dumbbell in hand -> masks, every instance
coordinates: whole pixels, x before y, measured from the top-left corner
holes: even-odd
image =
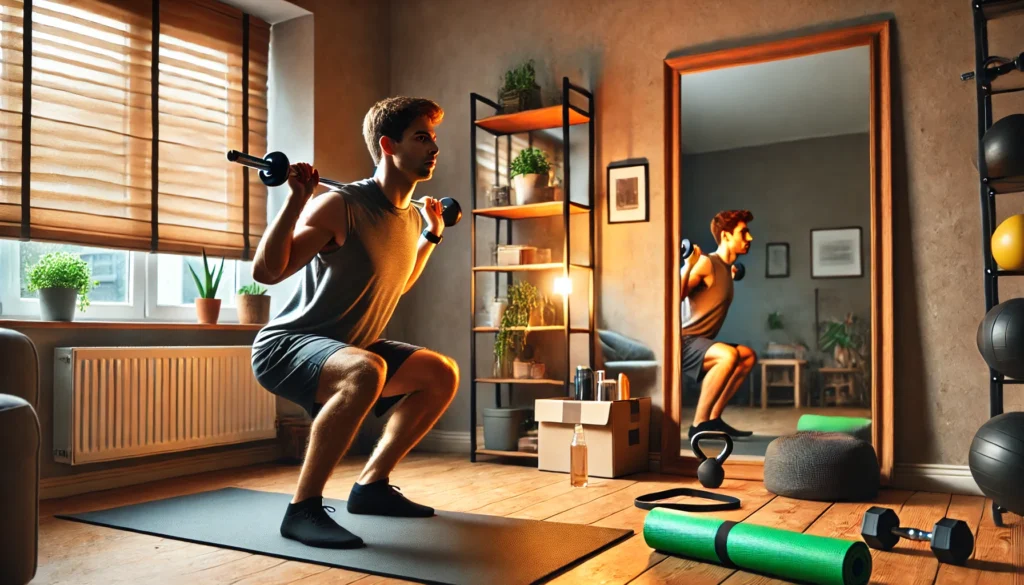
[[[865,513],[862,523],[861,535],[868,546],[875,549],[888,551],[892,549],[901,538],[930,542],[933,553],[940,562],[955,565],[964,565],[973,552],[974,542],[972,531],[967,523],[962,520],[943,518],[934,525],[932,533],[912,528],[901,527],[898,515],[891,509],[874,506]]]

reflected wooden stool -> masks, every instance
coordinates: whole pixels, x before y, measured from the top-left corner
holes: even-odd
[[[840,394],[844,389],[847,397],[852,401],[859,400],[859,396],[856,396],[856,375],[858,372],[858,368],[820,368],[821,379],[819,405],[824,406],[829,405],[828,390],[830,389],[834,390],[831,403],[838,406]]]
[[[800,408],[802,404],[803,387],[801,373],[807,364],[807,360],[791,359],[762,359],[758,361],[761,365],[761,409],[766,409],[768,405],[768,388],[773,387],[793,387],[793,402],[795,408]],[[782,369],[781,379],[769,380],[769,368]]]

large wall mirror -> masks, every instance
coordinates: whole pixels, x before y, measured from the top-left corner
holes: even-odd
[[[863,436],[874,444],[885,482],[892,471],[892,299],[889,23],[885,21],[719,51],[666,59],[666,283],[666,365],[661,470],[692,475],[699,462],[690,438],[702,429],[729,433],[734,446],[725,466],[727,478],[762,479],[764,455],[770,442],[780,436],[833,423],[863,422]],[[703,454],[712,457],[725,447],[724,441],[700,441]]]

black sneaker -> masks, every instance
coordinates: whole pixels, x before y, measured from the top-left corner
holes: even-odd
[[[336,512],[334,507],[322,505],[322,497],[314,497],[295,504],[290,503],[280,528],[280,532],[283,537],[295,540],[312,547],[341,549],[358,548],[364,546],[363,540],[337,524],[326,512]]]
[[[713,428],[712,421],[706,421],[701,423],[696,426],[690,425],[688,433],[688,439],[691,440],[696,433],[706,431],[715,430],[719,429]]]
[[[354,484],[347,503],[347,511],[352,514],[375,515],[402,517],[430,517],[434,515],[433,508],[414,503],[401,494],[398,487],[389,484],[387,478],[366,485]]]
[[[709,420],[709,430],[715,430],[725,432],[734,438],[748,437],[752,435],[753,431],[741,431],[734,428],[727,424],[721,418]]]

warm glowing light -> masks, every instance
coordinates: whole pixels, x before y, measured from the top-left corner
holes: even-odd
[[[554,282],[554,287],[555,293],[565,296],[572,294],[572,280],[568,277],[557,277]]]

